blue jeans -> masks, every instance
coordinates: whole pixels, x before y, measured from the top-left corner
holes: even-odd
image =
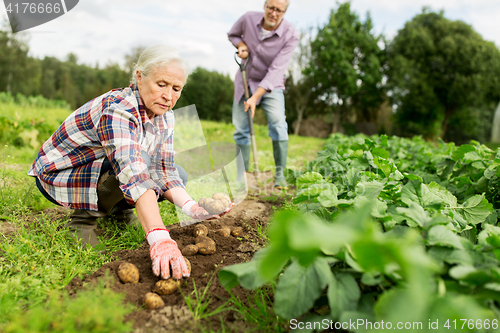
[[[281,89],[276,89],[271,92],[264,94],[260,104],[266,113],[268,123],[269,135],[273,141],[283,141],[288,140],[288,128],[285,116],[285,106],[283,90]],[[235,130],[233,137],[237,145],[251,145],[250,135],[247,112],[244,111],[244,96],[238,103],[234,99],[233,104],[232,117]]]

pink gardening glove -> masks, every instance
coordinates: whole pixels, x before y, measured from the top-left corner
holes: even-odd
[[[182,212],[192,218],[196,220],[207,220],[216,219],[220,217],[217,215],[210,215],[204,208],[200,206],[195,201],[191,199],[184,203],[182,207]]]
[[[169,231],[165,229],[153,229],[147,233],[147,240],[150,245],[150,255],[152,262],[153,273],[157,276],[161,274],[161,278],[166,279],[170,278],[170,266],[172,270],[173,279],[180,279],[183,277],[189,277],[190,274],[186,263],[175,241],[170,238]]]

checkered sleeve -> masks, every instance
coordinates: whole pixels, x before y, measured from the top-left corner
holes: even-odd
[[[165,115],[165,121],[163,124],[162,128],[167,129],[162,131],[162,135],[156,147],[156,151],[152,158],[152,162],[149,170],[151,178],[160,186],[162,194],[172,188],[179,187],[185,188],[174,165],[174,149],[173,145],[174,137],[174,112],[167,112]]]

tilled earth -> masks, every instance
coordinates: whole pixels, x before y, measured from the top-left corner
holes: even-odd
[[[195,320],[187,306],[184,298],[190,295],[194,300],[194,285],[200,296],[205,291],[210,302],[205,313],[213,312],[231,297],[218,281],[217,273],[222,267],[250,260],[255,252],[264,245],[265,240],[262,233],[273,213],[273,207],[279,206],[283,199],[279,192],[272,190],[272,182],[261,182],[259,187],[253,187],[246,199],[233,208],[231,212],[218,220],[199,222],[208,228],[209,232],[208,236],[216,242],[216,252],[211,255],[197,254],[187,257],[192,265],[191,276],[182,280],[180,285],[182,292],[177,291],[172,294],[161,296],[166,305],[163,309],[150,310],[143,308],[143,300],[146,293],[151,292],[159,277],[155,276],[152,271],[148,245],[146,241],[137,250],[126,250],[113,253],[118,259],[105,265],[83,280],[75,278],[67,287],[71,294],[82,288],[84,283],[95,282],[107,273],[115,279],[111,288],[117,292],[126,293],[125,301],[134,304],[137,310],[127,316],[125,320],[134,322],[135,333],[158,332],[198,332],[207,331],[246,332],[252,329],[234,310],[229,310],[202,320]],[[188,244],[194,244],[193,225],[182,227],[178,224],[169,226],[171,235],[181,249]],[[121,282],[117,274],[119,265],[125,262],[133,263],[139,269],[140,281],[135,284]],[[222,226],[241,227],[244,234],[240,237],[222,237],[214,232]],[[230,291],[244,301],[249,292],[237,287]]]

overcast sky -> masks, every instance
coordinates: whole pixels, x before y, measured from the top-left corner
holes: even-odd
[[[54,56],[62,60],[71,52],[77,55],[79,63],[103,66],[110,62],[123,64],[125,55],[131,53],[132,48],[139,46],[149,46],[161,43],[177,47],[192,69],[199,66],[234,76],[237,66],[234,61],[234,49],[227,39],[227,33],[236,20],[247,11],[263,11],[264,0],[248,0],[244,1],[226,0],[133,0],[80,0],[74,9],[52,21],[28,30],[30,55],[35,57]],[[445,17],[452,20],[461,20],[469,24],[486,40],[493,41],[500,47],[500,0],[351,0],[351,8],[364,21],[368,11],[373,21],[375,33],[391,38],[403,27],[405,23],[421,12],[423,6],[428,6],[434,11],[444,10]],[[324,25],[331,10],[337,8],[337,2],[330,0],[291,0],[291,4],[284,17],[301,30]],[[6,18],[5,7],[0,4],[0,17]]]

